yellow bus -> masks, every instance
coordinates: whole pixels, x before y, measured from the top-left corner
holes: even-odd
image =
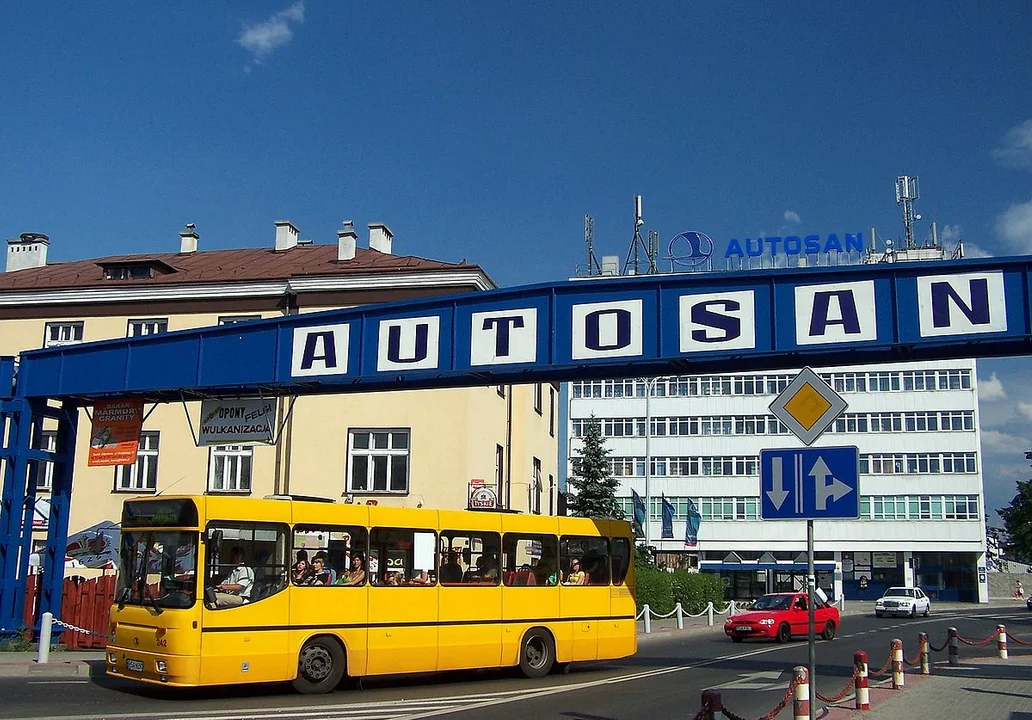
[[[495,512],[392,508],[294,497],[244,498],[220,496],[178,496],[126,500],[123,509],[119,583],[110,617],[107,674],[171,687],[290,681],[300,693],[320,693],[332,690],[346,677],[516,666],[528,677],[540,677],[571,662],[622,658],[636,653],[633,541],[628,522]]]

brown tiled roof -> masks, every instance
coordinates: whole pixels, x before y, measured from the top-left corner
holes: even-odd
[[[94,287],[101,286],[124,287],[142,287],[156,285],[282,280],[299,277],[347,275],[372,275],[464,269],[482,270],[479,266],[430,260],[413,256],[399,256],[368,249],[357,248],[354,260],[338,261],[336,244],[298,245],[284,252],[265,248],[203,251],[188,254],[172,253],[125,255],[52,264],[43,267],[0,273],[0,291]],[[165,264],[176,271],[161,274],[159,269],[152,278],[108,280],[104,278],[103,265],[145,264],[149,262]]]

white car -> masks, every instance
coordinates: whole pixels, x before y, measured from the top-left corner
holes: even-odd
[[[930,599],[920,588],[906,587],[889,587],[884,595],[875,602],[875,613],[877,618],[887,614],[894,615],[906,615],[913,617],[920,613],[927,617],[930,611]]]

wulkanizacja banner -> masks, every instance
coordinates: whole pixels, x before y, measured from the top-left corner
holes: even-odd
[[[202,401],[200,429],[197,442],[198,446],[210,446],[255,443],[271,444],[273,440],[273,427],[276,415],[277,401],[273,399],[208,399]]]
[[[105,466],[130,465],[136,463],[143,418],[143,401],[139,398],[125,400],[99,400],[94,404],[90,445],[88,459],[88,466]]]

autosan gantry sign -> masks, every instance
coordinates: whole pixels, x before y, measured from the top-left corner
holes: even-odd
[[[44,397],[144,394],[155,399],[178,398],[184,388],[232,397],[243,386],[281,394],[458,386],[679,372],[779,369],[792,367],[908,359],[1026,354],[1030,343],[1029,259],[985,259],[963,261],[660,276],[572,281],[422,301],[291,316],[245,324],[25,352],[19,391]]]

